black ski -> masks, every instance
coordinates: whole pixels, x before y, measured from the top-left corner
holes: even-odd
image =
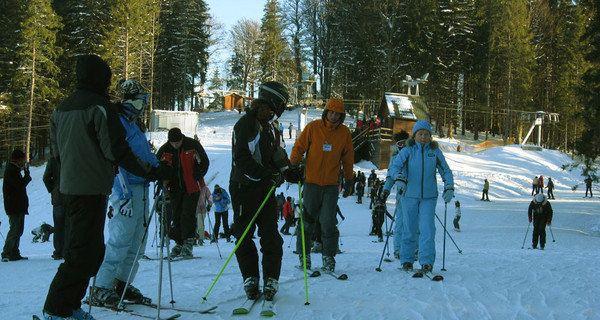
[[[319,270],[315,270],[307,269],[308,276],[311,277],[317,277],[321,276],[321,272]],[[294,266],[298,269],[302,271],[304,271],[304,270],[303,266]]]
[[[414,278],[422,278],[425,276],[431,280],[434,281],[441,281],[444,279],[443,276],[439,275],[435,275],[432,277],[429,273],[420,271],[416,271],[412,276]]]
[[[349,277],[345,274],[341,274],[331,271],[327,271],[323,269],[321,269],[322,272],[331,276],[339,280],[347,280],[348,278]]]

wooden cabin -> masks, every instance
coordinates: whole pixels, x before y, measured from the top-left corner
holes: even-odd
[[[244,97],[240,95],[235,93],[230,93],[232,94],[228,94],[223,97],[224,101],[223,105],[225,110],[239,110],[243,109],[244,101]]]

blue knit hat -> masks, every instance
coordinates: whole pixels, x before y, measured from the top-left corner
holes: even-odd
[[[414,136],[417,131],[423,129],[428,130],[431,136],[432,134],[431,126],[429,122],[425,120],[419,120],[414,124],[412,132],[412,136]]]

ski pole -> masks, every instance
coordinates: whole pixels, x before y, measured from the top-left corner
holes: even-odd
[[[526,232],[523,242],[522,247],[523,250],[524,246],[527,236],[529,228],[530,228],[531,222],[529,222]]]
[[[446,242],[446,232],[444,233],[443,244],[443,260],[442,271],[446,271],[445,266],[445,260]],[[447,216],[447,202],[445,202],[444,222],[443,226],[444,228],[444,230],[446,230]]]
[[[296,232],[294,232],[290,238],[290,240],[288,244],[288,248],[292,247],[291,246],[292,241],[294,237],[296,234]]]
[[[300,181],[298,182],[299,188],[299,194],[300,216],[301,233],[303,261],[303,266],[305,285],[305,290],[306,300],[305,305],[309,305],[310,304],[308,296],[308,283],[307,276],[306,253],[306,249],[305,236],[303,220],[303,215],[302,194],[301,183]]]
[[[554,238],[554,237],[551,225],[549,227],[551,234],[553,242],[556,242]]]
[[[248,224],[248,225],[238,240],[236,245],[218,274],[207,292],[203,298],[201,304],[203,304],[207,299],[207,297],[210,293],[218,280],[231,259],[244,239],[246,235],[249,231],[253,224],[256,219],[272,193],[276,189],[276,184],[275,182],[262,202],[260,206]]]
[[[454,244],[458,251],[458,253],[462,254],[462,251],[458,246],[451,235],[450,235],[440,219],[437,214],[435,215],[440,224],[444,227],[444,230],[445,232],[452,241]]]
[[[392,228],[394,224],[395,220],[392,219],[392,222],[391,222],[387,231],[386,241],[384,246],[380,260],[378,268],[376,268],[376,271],[380,272],[382,271],[380,267],[382,267],[381,266],[386,248],[388,246],[389,236],[390,238]],[[388,253],[389,255],[389,250]]]

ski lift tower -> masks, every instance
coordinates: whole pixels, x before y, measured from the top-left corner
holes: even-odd
[[[542,129],[542,124],[554,124],[559,122],[559,113],[552,113],[541,111],[535,112],[522,112],[521,117],[522,121],[527,122],[532,122],[530,129],[526,136],[523,140],[521,144],[521,148],[528,150],[532,150],[541,151],[542,149],[541,145]],[[537,141],[537,145],[526,145],[527,142],[533,131],[536,127],[538,128]]]
[[[421,78],[417,78],[414,81],[410,75],[405,75],[405,80],[401,81],[402,85],[408,86],[407,87],[407,95],[411,95],[411,88],[415,86],[415,95],[419,97],[419,84],[423,84],[427,82],[427,79],[429,75],[429,73],[425,73]]]

